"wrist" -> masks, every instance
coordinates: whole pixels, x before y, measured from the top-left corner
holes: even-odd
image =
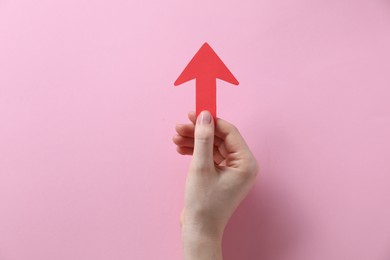
[[[185,260],[199,259],[222,260],[222,238],[223,232],[216,232],[209,230],[204,230],[198,226],[194,225],[183,224],[181,233],[184,259]]]
[[[206,241],[216,243],[221,243],[223,235],[223,228],[222,230],[218,228],[210,228],[202,225],[194,224],[187,224],[183,223],[181,227],[181,234],[183,242],[190,240]]]
[[[222,239],[226,221],[219,219],[215,219],[215,217],[207,216],[200,214],[192,214],[187,211],[183,211],[181,218],[181,226],[182,236],[187,236],[189,235],[204,239],[217,241],[221,241]]]

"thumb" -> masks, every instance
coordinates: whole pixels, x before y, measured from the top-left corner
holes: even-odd
[[[194,140],[194,149],[192,162],[194,167],[206,168],[214,166],[213,151],[214,145],[214,121],[212,115],[207,111],[202,111],[199,115],[197,119],[195,127]]]

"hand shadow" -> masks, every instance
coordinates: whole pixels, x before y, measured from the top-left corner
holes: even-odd
[[[261,185],[256,185],[237,209],[225,230],[223,242],[223,254],[224,260],[272,260],[291,259],[293,250],[296,248],[302,237],[302,228],[297,213],[297,209],[291,207],[295,206],[291,201],[287,201],[287,198],[282,196],[283,194],[272,189],[265,183],[261,183],[262,187],[255,187]]]

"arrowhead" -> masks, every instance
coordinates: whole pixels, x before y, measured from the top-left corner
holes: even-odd
[[[176,86],[196,78],[200,76],[205,76],[217,78],[225,81],[235,85],[240,84],[222,61],[210,46],[208,43],[204,43],[202,46],[189,63],[184,70],[177,79],[174,84]]]

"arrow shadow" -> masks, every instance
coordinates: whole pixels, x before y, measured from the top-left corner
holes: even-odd
[[[282,197],[280,193],[265,183],[261,183],[262,187],[254,187],[236,211],[225,230],[223,242],[223,252],[224,260],[258,260],[271,260],[292,259],[293,252],[298,246],[303,236],[302,220],[297,214],[297,210],[292,208],[294,203]]]

